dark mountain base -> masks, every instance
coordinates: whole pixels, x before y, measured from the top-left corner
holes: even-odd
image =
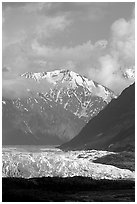
[[[62,178],[56,177],[52,178],[48,177],[46,178],[35,178],[31,179],[13,178],[2,178],[2,201],[5,202],[53,202],[67,202],[71,201],[88,202],[114,202],[112,201],[119,202],[135,202],[135,182],[130,180],[119,180],[115,181],[109,180],[94,180],[90,178],[82,177]]]
[[[99,163],[103,164],[112,165],[122,169],[128,169],[132,171],[135,171],[135,152],[130,152],[125,151],[121,152],[117,153],[119,154],[115,154],[107,155],[97,159],[97,160],[94,161],[94,163]]]

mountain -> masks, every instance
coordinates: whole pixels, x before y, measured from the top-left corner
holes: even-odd
[[[88,123],[77,136],[67,143],[66,143],[59,147],[62,149],[97,149],[118,150],[132,150],[134,149],[135,141],[135,84],[132,84],[131,86],[125,89],[122,93],[117,99],[113,99],[98,115],[88,122]]]
[[[88,121],[96,115],[114,98],[116,97],[114,93],[110,90],[97,83],[71,71],[67,70],[56,70],[51,72],[32,73],[32,72],[23,74],[17,79],[20,80],[25,79],[24,84],[26,83],[25,95],[22,97],[13,98],[3,97],[2,115],[3,139],[3,144],[60,144],[69,140],[76,136]],[[47,92],[47,83],[50,88]],[[33,82],[33,87],[28,84]]]
[[[112,99],[112,98],[116,98],[116,95],[109,89],[91,80],[88,80],[87,78],[80,75],[72,71],[66,70],[62,69],[64,70],[56,70],[51,72],[33,73],[32,72],[23,74],[21,76],[29,79],[33,79],[37,82],[39,83],[43,81],[44,80],[46,80],[51,83],[53,87],[48,92],[44,93],[45,98],[50,101],[53,101],[57,103],[63,105],[64,109],[68,110],[78,117],[82,119],[86,122],[93,117],[98,114],[98,112],[104,108],[104,106],[108,104]]]

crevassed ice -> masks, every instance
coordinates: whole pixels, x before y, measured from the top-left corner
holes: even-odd
[[[114,154],[113,152],[101,151],[95,151],[97,150],[89,151],[74,151],[66,152],[53,150],[49,152],[50,149],[46,150],[46,148],[44,152],[28,152],[14,151],[12,150],[8,152],[4,148],[3,157],[3,166],[2,170],[3,172],[3,176],[8,177],[22,177],[27,178],[49,176],[51,177],[56,176],[63,177],[82,176],[91,177],[95,179],[117,179],[134,178],[134,173],[129,170],[125,169],[120,169],[116,167],[109,165],[105,165],[96,163],[92,163],[95,159],[108,154]]]

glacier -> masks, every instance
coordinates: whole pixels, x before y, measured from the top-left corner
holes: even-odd
[[[46,177],[68,177],[79,176],[90,177],[94,179],[108,179],[112,180],[121,179],[134,179],[135,173],[127,169],[121,169],[111,165],[106,165],[93,162],[98,158],[110,154],[117,154],[113,152],[93,150],[77,151],[73,151],[63,152],[62,150],[55,148],[42,148],[38,151],[31,151],[23,149],[13,148],[3,148],[2,163],[2,173],[3,177],[19,177],[23,178]]]

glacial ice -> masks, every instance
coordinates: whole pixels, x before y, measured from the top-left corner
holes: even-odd
[[[116,154],[112,152],[92,150],[84,151],[74,151],[64,152],[58,149],[50,149],[44,148],[38,152],[20,151],[16,149],[4,149],[3,154],[3,168],[2,166],[3,177],[20,177],[24,178],[43,177],[52,177],[56,176],[61,177],[67,177],[80,176],[91,177],[94,179],[127,179],[134,178],[134,172],[126,169],[121,169],[111,165],[106,165],[97,163],[93,163],[94,160],[105,155],[110,154]]]

